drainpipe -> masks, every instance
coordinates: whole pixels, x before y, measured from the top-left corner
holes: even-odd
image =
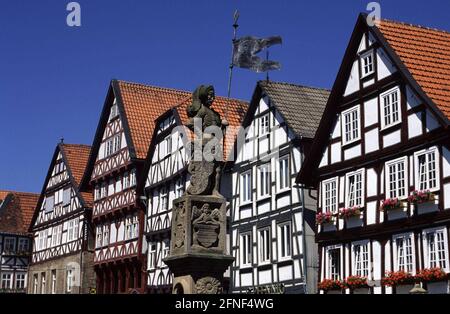
[[[304,284],[304,294],[308,294],[307,286],[308,280],[307,282],[308,276],[307,277],[308,270],[307,259],[306,255],[307,249],[306,237],[305,212],[305,195],[304,190],[305,186],[304,185],[301,187],[302,205],[302,225],[303,233],[302,231],[303,253],[303,262],[304,268],[303,266]],[[303,167],[304,158],[303,141],[303,136],[301,136],[300,139],[300,159],[301,161],[300,170],[302,166]]]

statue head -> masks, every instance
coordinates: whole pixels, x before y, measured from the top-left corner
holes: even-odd
[[[198,89],[198,96],[202,104],[208,106],[209,108],[214,101],[215,99],[215,91],[213,86],[211,85],[201,85]]]

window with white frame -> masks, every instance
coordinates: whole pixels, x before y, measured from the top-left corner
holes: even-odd
[[[360,106],[356,106],[348,110],[342,112],[342,119],[341,117],[342,125],[343,143],[344,145],[352,143],[356,141],[360,140],[361,136],[360,135]]]
[[[352,250],[353,268],[352,266],[353,275],[358,276],[364,277],[368,277],[370,269],[369,264],[370,266],[369,249],[369,241],[363,241],[361,242],[357,242],[352,244]]]
[[[278,225],[278,260],[280,261],[288,259],[290,259],[292,255],[292,235],[291,222],[287,222]]]
[[[166,186],[162,186],[160,189],[160,211],[167,211],[168,207],[169,199],[168,190]]]
[[[339,280],[341,279],[340,271],[341,263],[341,248],[339,247],[334,247],[327,249],[327,274],[326,279]]]
[[[29,250],[29,240],[24,238],[20,238],[18,244],[18,252],[28,252]]]
[[[33,277],[33,293],[36,294],[38,293],[38,274],[34,274]]]
[[[162,243],[163,247],[162,248],[162,259],[164,259],[169,255],[170,247],[170,242],[168,240],[164,240]]]
[[[322,182],[322,204],[323,212],[329,212],[334,214],[337,213],[338,205],[338,198],[337,194],[338,190],[337,191],[338,178],[333,179]]]
[[[125,172],[123,176],[123,188],[124,190],[130,187],[130,182],[129,173],[127,172]]]
[[[270,227],[269,227],[259,230],[259,262],[262,263],[269,263],[271,259],[271,242]]]
[[[68,233],[67,238],[69,242],[72,241],[73,241],[74,237],[74,232],[73,234],[74,226],[74,220],[70,220],[68,223]]]
[[[374,61],[374,54],[373,50],[371,50],[361,55],[361,64],[362,78],[363,78],[370,75],[375,72]]]
[[[414,272],[414,267],[415,263],[414,258],[414,246],[413,233],[398,235],[393,237],[394,251],[394,271],[404,271],[410,273]]]
[[[41,294],[46,294],[46,275],[43,271],[41,274]]]
[[[74,240],[78,238],[79,234],[79,218],[75,218],[74,221],[73,238]]]
[[[240,178],[241,194],[240,192],[241,199],[241,203],[243,204],[248,203],[252,201],[252,181],[251,170],[241,174]]]
[[[103,225],[102,230],[103,237],[102,241],[102,245],[104,246],[109,245],[110,241],[110,226],[108,225]]]
[[[289,156],[285,156],[281,158],[280,158],[278,162],[278,185],[279,191],[282,191],[289,188],[290,186],[290,173],[289,160]]]
[[[167,155],[171,154],[172,150],[172,138],[170,134],[169,136],[164,139],[166,151],[166,156],[162,156],[164,157],[169,156]]]
[[[54,201],[55,205],[59,205],[59,204],[63,203],[63,189],[60,189],[56,191],[54,195]]]
[[[133,170],[131,170],[130,175],[130,186],[132,186],[132,187],[136,185],[136,172],[133,168]]]
[[[426,268],[440,268],[448,272],[449,267],[448,266],[449,262],[448,251],[447,230],[445,227],[443,228],[424,230],[423,233],[423,245],[424,249],[425,265]]]
[[[128,240],[136,238],[138,235],[138,218],[137,216],[133,216],[131,217],[127,217],[126,220],[126,239]]]
[[[408,197],[407,186],[408,188],[407,173],[408,166],[406,157],[391,161],[387,162],[385,166],[386,186],[386,194],[388,198],[396,198],[400,199]]]
[[[96,229],[96,247],[98,248],[102,247],[103,239],[103,233],[102,226],[97,226]]]
[[[270,114],[268,114],[261,116],[259,119],[259,136],[263,136],[269,133],[270,132],[269,115]]]
[[[73,280],[74,272],[72,268],[67,268],[66,275],[66,292],[70,293],[72,291],[73,285]]]
[[[100,199],[101,198],[100,193],[100,186],[98,184],[95,186],[94,199],[95,201]]]
[[[245,233],[240,235],[240,258],[241,256],[240,265],[242,267],[251,266],[252,260],[252,239],[250,231],[249,233]]]
[[[182,196],[184,192],[184,180],[181,178],[180,178],[176,180],[175,185],[175,194],[176,198],[178,198]]]
[[[15,288],[18,289],[24,289],[25,287],[26,277],[26,273],[16,273],[15,278]]]
[[[258,168],[258,184],[259,196],[262,197],[269,196],[271,191],[270,180],[270,164],[266,164],[259,167]]]
[[[55,227],[52,227],[51,244],[52,246],[56,246],[57,244],[57,226],[53,226]]]
[[[401,122],[401,114],[400,95],[400,91],[398,87],[390,90],[380,95],[381,101],[381,107],[382,105],[381,111],[382,115],[381,120],[382,128],[386,128],[397,124]]]
[[[104,198],[107,197],[107,186],[106,182],[103,182],[101,185],[100,198]]]
[[[364,178],[364,169],[357,171],[346,175],[346,189],[347,193],[346,202],[346,207],[363,206],[364,200],[363,190]]]
[[[12,289],[12,273],[8,273],[4,272],[6,273],[2,273],[1,282],[1,288],[4,289]]]
[[[424,151],[415,153],[415,177],[416,189],[423,191],[424,190],[437,190],[439,187],[439,177],[438,173],[439,165],[439,160],[438,151],[436,147],[432,147]]]
[[[15,238],[10,237],[6,237],[5,239],[4,237],[4,242],[3,251],[8,254],[16,252],[15,251]]]
[[[121,176],[119,176],[116,178],[115,187],[115,192],[118,193],[122,191],[122,180]]]
[[[52,270],[51,273],[51,281],[52,279],[51,286],[51,294],[56,294],[56,290],[57,278],[56,270]]]
[[[62,241],[62,236],[63,226],[62,224],[58,226],[57,229],[57,245],[60,245]]]
[[[149,246],[149,256],[148,267],[151,271],[152,270],[156,268],[156,261],[157,251],[156,253],[157,244],[155,243],[151,243]]]
[[[114,102],[112,106],[111,107],[110,113],[109,120],[111,120],[117,116],[118,116],[119,112],[118,111],[118,106],[116,102],[116,100],[114,100]]]

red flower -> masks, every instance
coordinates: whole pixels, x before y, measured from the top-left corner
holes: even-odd
[[[401,203],[398,198],[388,198],[382,202],[381,208],[381,212],[382,211],[386,210],[387,211],[399,208],[401,207]]]
[[[366,277],[358,276],[350,276],[346,278],[345,285],[349,288],[353,290],[360,288],[363,288],[368,287],[368,281]]]
[[[444,270],[440,268],[429,268],[431,269],[426,269],[420,270],[416,276],[417,279],[422,282],[433,282],[446,280],[448,277]]]
[[[382,284],[386,286],[394,286],[413,283],[415,282],[415,277],[409,273],[408,273],[404,271],[398,271],[396,272],[387,272],[385,277],[382,280]]]
[[[318,289],[321,290],[326,291],[324,292],[335,290],[341,290],[345,289],[345,284],[338,280],[324,279],[323,281],[318,284]]]
[[[428,202],[434,200],[434,194],[432,194],[429,190],[421,191],[416,190],[408,197],[408,201],[414,204],[420,204]]]
[[[333,220],[333,214],[329,212],[325,212],[327,213],[318,213],[316,216],[316,223],[317,225],[321,225],[327,223],[331,223]]]
[[[344,219],[345,217],[346,219],[349,218],[359,216],[361,215],[362,207],[360,206],[353,206],[355,207],[341,209],[339,213],[339,217]]]

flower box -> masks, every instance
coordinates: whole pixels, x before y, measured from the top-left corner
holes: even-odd
[[[380,210],[383,211],[389,211],[399,209],[401,209],[407,206],[408,205],[404,202],[402,202],[397,198],[389,198],[385,200],[382,203]]]
[[[435,198],[435,195],[428,190],[424,191],[419,191],[415,190],[408,198],[408,201],[413,204],[422,204],[432,202],[434,202]]]
[[[318,284],[318,289],[324,291],[324,292],[333,291],[339,291],[345,289],[345,284],[338,280],[324,279],[323,281]]]
[[[317,225],[330,224],[334,222],[334,217],[332,213],[328,212],[324,213],[318,213],[316,216],[316,223]]]
[[[415,276],[411,275],[411,274],[404,271],[397,271],[395,272],[387,272],[385,277],[382,280],[382,284],[385,286],[394,287],[400,285],[404,285],[413,284],[416,280]]]
[[[425,269],[421,270],[417,273],[416,278],[418,281],[425,282],[435,282],[444,281],[448,279],[448,277],[444,270],[440,268],[431,268],[429,269]]]
[[[361,206],[353,206],[355,207],[341,209],[339,212],[339,217],[342,219],[348,219],[354,217],[360,217],[361,213],[363,209]]]
[[[356,276],[348,276],[345,282],[345,286],[352,290],[360,289],[364,288],[368,288],[368,281],[366,277]]]

